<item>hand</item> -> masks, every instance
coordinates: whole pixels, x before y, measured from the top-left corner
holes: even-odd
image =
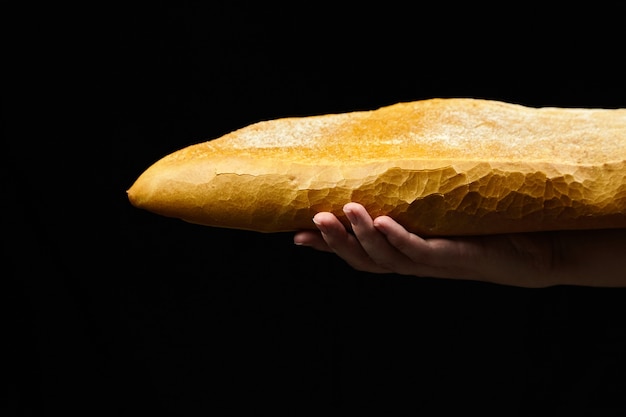
[[[363,206],[356,203],[345,204],[344,212],[351,224],[351,232],[332,214],[327,212],[316,213],[313,220],[320,232],[302,231],[295,234],[294,243],[323,251],[335,253],[357,270],[374,273],[394,273],[424,277],[462,279],[482,281],[524,287],[545,287],[557,285],[577,285],[615,287],[626,286],[626,229],[548,232],[441,238],[422,238],[408,231],[390,217],[382,216],[372,219]]]

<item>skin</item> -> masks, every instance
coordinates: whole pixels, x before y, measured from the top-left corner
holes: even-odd
[[[344,206],[344,212],[352,225],[349,231],[333,214],[326,212],[317,213],[313,219],[319,231],[302,231],[294,234],[294,243],[321,251],[335,253],[356,270],[374,273],[395,273],[408,276],[474,280],[521,287],[538,288],[560,285],[571,285],[605,287],[626,287],[626,229],[616,229],[577,231],[566,231],[462,237],[436,238],[422,238],[408,231],[388,216],[372,218],[361,204],[349,203]]]

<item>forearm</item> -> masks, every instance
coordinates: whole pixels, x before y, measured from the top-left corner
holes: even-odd
[[[560,249],[555,252],[554,267],[557,282],[566,285],[577,285],[603,287],[626,287],[626,229],[610,229],[608,230],[576,231],[559,233],[559,241]]]

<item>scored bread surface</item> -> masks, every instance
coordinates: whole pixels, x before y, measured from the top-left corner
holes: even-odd
[[[347,225],[341,209],[348,202],[362,203],[372,216],[389,215],[413,232],[425,235],[458,235],[615,227],[626,227],[626,109],[536,108],[490,100],[456,98],[424,100],[397,104],[369,111],[278,119],[258,122],[213,140],[186,147],[162,158],[142,173],[127,192],[132,205],[160,214],[203,225],[267,232],[281,232],[315,228],[311,218],[319,211],[332,211]]]

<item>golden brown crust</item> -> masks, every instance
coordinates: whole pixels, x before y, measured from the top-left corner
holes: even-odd
[[[533,108],[502,102],[473,99],[433,99],[393,105],[371,111],[273,120],[256,123],[211,141],[190,146],[168,155],[148,168],[127,191],[132,205],[160,214],[204,225],[268,232],[290,231],[313,228],[311,218],[319,211],[331,211],[343,219],[341,208],[349,201],[361,202],[372,215],[390,215],[411,231],[425,235],[457,235],[589,228],[626,227],[626,109],[591,109]]]

